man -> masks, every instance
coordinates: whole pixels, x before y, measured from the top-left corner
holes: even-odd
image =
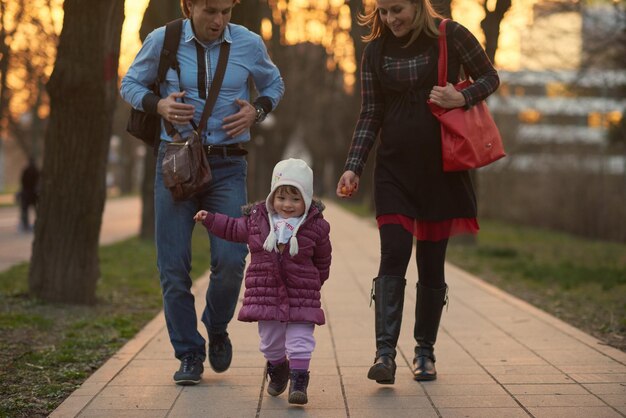
[[[246,203],[246,183],[247,163],[244,157],[246,151],[239,146],[250,139],[249,128],[277,106],[284,92],[284,85],[278,69],[271,61],[261,38],[244,27],[230,23],[232,9],[240,0],[181,0],[181,7],[185,16],[177,56],[181,75],[170,67],[160,88],[161,97],[152,93],[148,86],[155,81],[165,30],[163,26],[149,34],[121,84],[121,96],[134,107],[150,113],[157,113],[165,120],[173,124],[184,139],[191,131],[191,119],[198,123],[215,74],[221,43],[228,42],[231,47],[225,76],[215,106],[202,135],[213,177],[207,191],[183,202],[175,202],[164,184],[161,167],[166,141],[173,141],[163,125],[156,169],[155,199],[157,263],[159,268],[166,321],[172,345],[181,364],[174,376],[176,384],[191,385],[200,382],[206,356],[204,339],[198,331],[190,278],[191,260],[191,236],[194,225],[193,215],[200,209],[236,216],[241,216],[240,207]],[[228,242],[210,235],[211,253],[211,273],[202,320],[208,332],[209,340],[208,349],[209,363],[215,372],[228,370],[232,357],[232,347],[226,328],[233,315],[239,294],[247,252],[246,244]],[[251,105],[247,81],[251,76],[260,96]]]

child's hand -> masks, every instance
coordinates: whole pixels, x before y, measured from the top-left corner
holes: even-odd
[[[200,210],[194,217],[194,221],[198,223],[203,223],[206,218],[208,214],[208,212],[204,210]]]

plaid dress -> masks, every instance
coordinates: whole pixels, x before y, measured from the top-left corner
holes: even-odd
[[[351,170],[360,175],[378,136],[380,139],[375,153],[374,190],[376,213],[380,225],[397,218],[404,220],[390,223],[401,223],[420,239],[437,240],[453,235],[458,226],[464,232],[476,231],[476,199],[468,172],[444,172],[442,167],[440,125],[427,106],[430,91],[437,82],[438,43],[436,38],[431,38],[423,33],[408,48],[402,48],[409,38],[396,38],[388,30],[382,36],[369,43],[364,50],[361,69],[362,105],[344,170]],[[448,81],[454,83],[458,80],[460,65],[464,66],[474,81],[473,85],[462,92],[468,107],[484,99],[497,89],[499,82],[497,74],[478,41],[467,29],[455,22],[450,22],[447,29],[448,51]]]

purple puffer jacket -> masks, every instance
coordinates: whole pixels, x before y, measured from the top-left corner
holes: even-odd
[[[263,245],[269,233],[269,220],[264,201],[243,207],[244,217],[232,218],[222,214],[209,214],[203,224],[211,233],[226,240],[238,242],[247,242],[250,252],[250,263],[246,271],[244,301],[238,316],[238,320],[249,322],[263,320],[271,320],[285,322],[310,322],[320,325],[325,324],[325,316],[321,308],[320,295],[321,286],[328,277],[331,260],[331,246],[329,238],[330,225],[323,217],[322,213],[324,206],[319,200],[313,200],[308,215],[296,234],[300,252],[291,258],[288,243],[280,254],[275,251],[269,252],[263,249]]]

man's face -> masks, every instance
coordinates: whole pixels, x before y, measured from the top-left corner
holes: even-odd
[[[235,3],[235,0],[187,0],[187,4],[190,10],[190,17],[192,21],[196,37],[203,42],[212,42],[220,37],[231,18],[232,9]]]

